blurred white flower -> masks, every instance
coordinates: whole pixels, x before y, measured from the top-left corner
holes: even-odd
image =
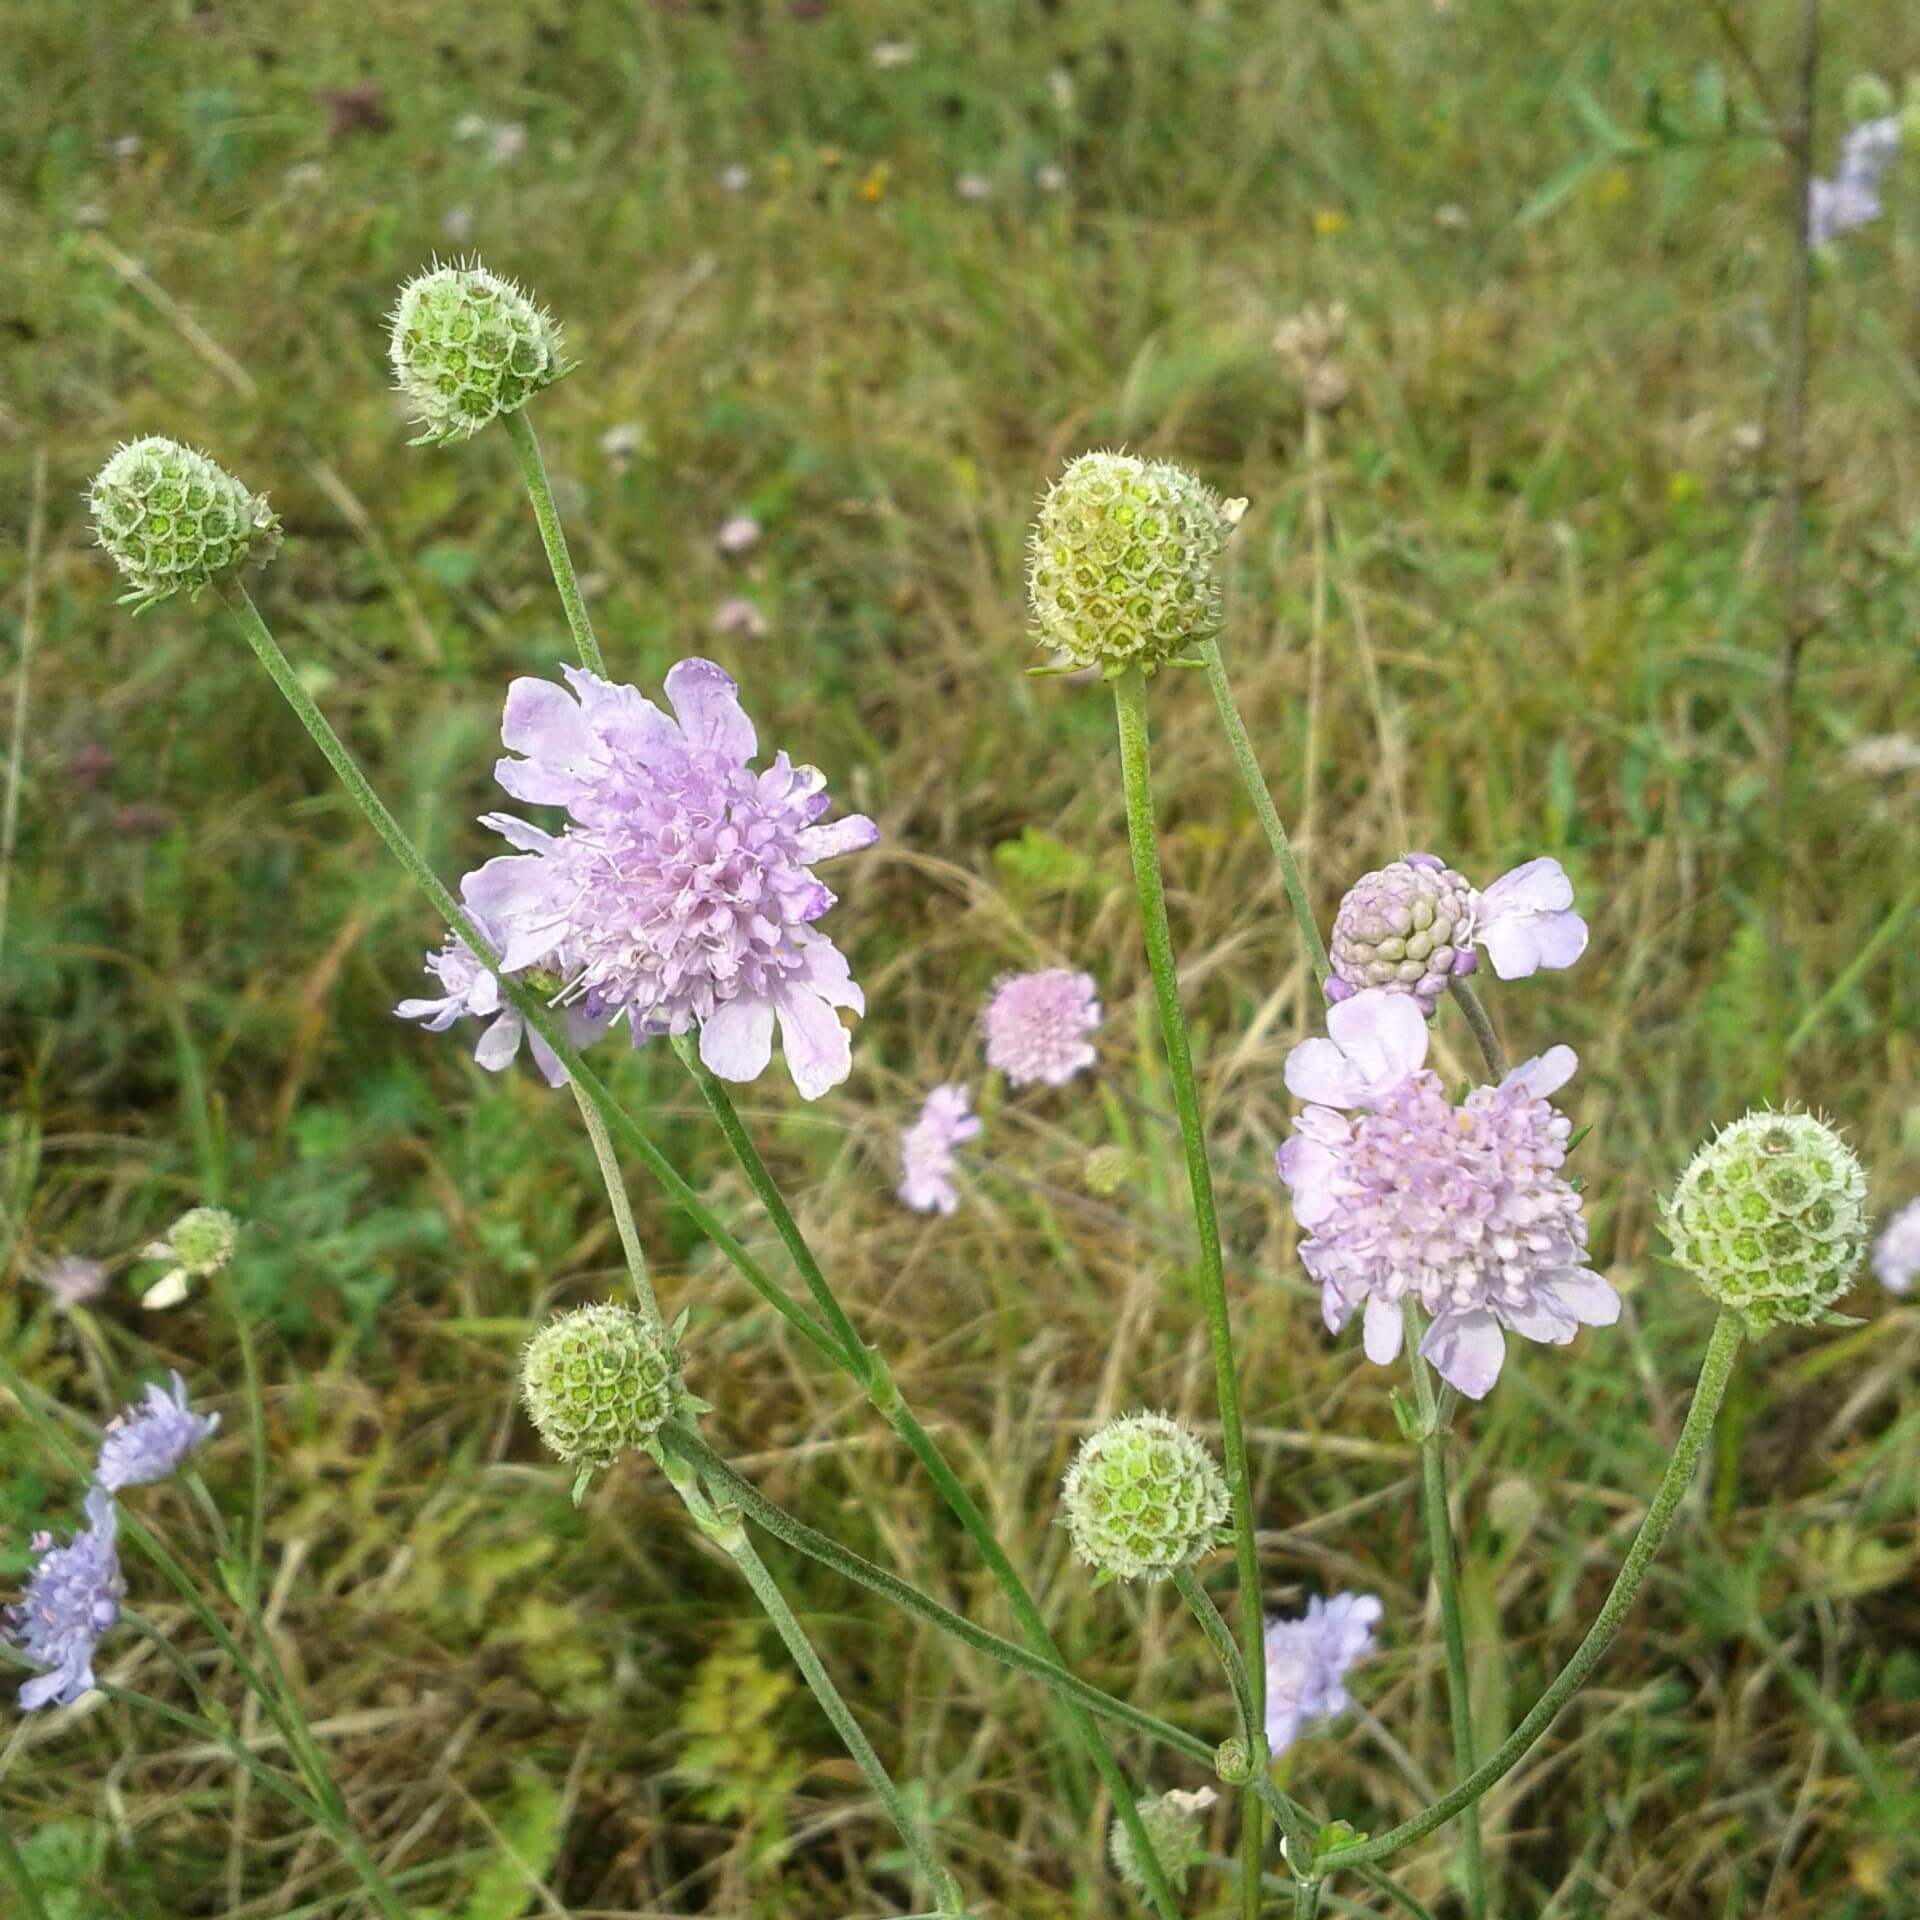
[[[1853,772],[1873,778],[1891,778],[1920,770],[1920,742],[1906,734],[1889,733],[1863,736],[1851,744],[1845,754],[1846,764]]]
[[[715,536],[715,545],[723,554],[740,555],[749,551],[760,541],[762,530],[760,523],[753,516],[741,514],[731,517],[722,525]]]
[[[744,164],[734,163],[722,169],[717,177],[721,190],[731,193],[738,193],[746,190],[752,180],[749,170]]]
[[[1035,181],[1040,191],[1049,194],[1055,194],[1065,190],[1067,177],[1064,167],[1052,161],[1041,164],[1036,170]]]
[[[769,628],[766,619],[755,602],[736,595],[721,601],[715,608],[711,617],[711,627],[716,635],[757,639],[763,637]]]
[[[879,70],[894,70],[910,64],[917,56],[917,49],[913,42],[900,39],[886,39],[873,44],[870,57],[873,65]]]
[[[986,201],[992,194],[992,185],[985,175],[975,172],[969,172],[956,177],[955,191],[962,200],[973,202]]]
[[[624,466],[647,448],[647,432],[643,423],[636,421],[625,421],[613,424],[604,430],[599,439],[599,446],[603,456],[615,465]]]

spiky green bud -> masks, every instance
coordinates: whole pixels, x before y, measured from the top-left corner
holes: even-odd
[[[1214,1789],[1205,1787],[1191,1791],[1174,1790],[1138,1801],[1139,1817],[1167,1881],[1175,1891],[1183,1891],[1188,1874],[1203,1852],[1201,1816],[1218,1801]],[[1117,1816],[1110,1828],[1109,1851],[1116,1874],[1126,1884],[1142,1891],[1147,1886],[1130,1832]]]
[[[1220,626],[1222,555],[1237,516],[1196,477],[1173,465],[1109,452],[1091,452],[1071,461],[1041,503],[1029,550],[1029,595],[1040,644],[1064,653],[1077,666],[1115,674],[1136,665],[1148,675],[1184,649],[1213,636]]]
[[[1239,1786],[1249,1783],[1253,1776],[1254,1764],[1246,1741],[1239,1736],[1230,1736],[1217,1744],[1214,1755],[1214,1765],[1217,1777],[1225,1784]]]
[[[450,441],[472,435],[499,415],[514,412],[564,372],[559,326],[515,285],[492,274],[477,263],[435,267],[402,287],[392,318],[390,354],[398,386],[412,406],[420,431],[413,444]]]
[[[1760,1109],[1731,1124],[1697,1152],[1662,1211],[1675,1256],[1714,1300],[1740,1312],[1750,1332],[1760,1335],[1782,1324],[1817,1325],[1852,1284],[1866,1239],[1865,1176],[1858,1159],[1836,1131],[1812,1115]]]
[[[1849,125],[1883,118],[1895,114],[1897,106],[1894,90],[1877,72],[1863,71],[1855,74],[1847,83],[1843,93],[1843,117]]]
[[[1186,1567],[1222,1541],[1230,1500],[1221,1471],[1203,1444],[1181,1424],[1164,1414],[1143,1413],[1116,1418],[1085,1441],[1062,1484],[1065,1522],[1077,1554],[1100,1578],[1161,1580]]]
[[[170,439],[151,435],[118,448],[95,477],[87,498],[97,538],[131,585],[123,599],[141,609],[183,590],[192,595],[251,560],[267,559],[279,544],[279,523],[264,495],[251,494],[240,481],[202,454]]]
[[[607,1466],[623,1451],[642,1448],[676,1406],[679,1393],[677,1357],[634,1311],[610,1304],[597,1304],[564,1312],[535,1334],[524,1354],[521,1377],[522,1397],[531,1420],[549,1448],[563,1461],[585,1467]]]

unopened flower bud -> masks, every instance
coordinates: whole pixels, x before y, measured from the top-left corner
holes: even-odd
[[[1186,1878],[1202,1851],[1201,1816],[1217,1802],[1213,1788],[1205,1787],[1192,1791],[1175,1790],[1141,1799],[1137,1804],[1141,1822],[1167,1880],[1176,1892],[1184,1890]],[[1123,1822],[1116,1818],[1110,1828],[1109,1852],[1116,1874],[1125,1884],[1143,1890],[1147,1885],[1131,1836]]]
[[[623,1451],[642,1447],[674,1409],[678,1390],[677,1357],[635,1312],[614,1305],[598,1304],[563,1313],[534,1335],[523,1358],[521,1387],[528,1414],[547,1446],[563,1461],[587,1467],[608,1465]]]
[[[144,1292],[141,1305],[150,1310],[161,1310],[176,1305],[187,1296],[192,1281],[205,1279],[223,1270],[230,1262],[237,1246],[239,1227],[234,1215],[219,1207],[201,1206],[182,1213],[165,1236],[143,1248],[142,1258],[172,1262],[167,1272]]]
[[[1865,1243],[1865,1175],[1855,1155],[1834,1129],[1810,1114],[1750,1111],[1697,1152],[1662,1211],[1676,1258],[1715,1300],[1740,1312],[1750,1332],[1759,1335],[1781,1324],[1816,1325],[1853,1282]]]
[[[279,543],[279,524],[265,497],[248,492],[241,482],[205,456],[177,442],[150,436],[120,447],[95,476],[88,498],[97,537],[131,584],[125,600],[143,608],[183,590],[192,595],[251,560],[268,558]]]
[[[1431,855],[1418,854],[1363,876],[1345,895],[1335,917],[1328,949],[1334,976],[1325,985],[1329,999],[1338,1000],[1372,986],[1410,992],[1430,1014],[1451,977],[1471,971],[1474,964],[1474,894],[1469,882]]]
[[[1183,649],[1213,636],[1221,621],[1221,556],[1235,520],[1211,489],[1177,466],[1109,452],[1091,452],[1071,461],[1042,502],[1029,549],[1029,593],[1040,644],[1065,654],[1075,666],[1116,673],[1136,665],[1149,675]]]
[[[1181,1424],[1163,1414],[1143,1413],[1115,1419],[1085,1441],[1062,1485],[1065,1520],[1076,1552],[1101,1578],[1162,1580],[1192,1563],[1221,1542],[1230,1501],[1221,1471],[1203,1444]]]
[[[1213,1756],[1216,1775],[1223,1783],[1234,1786],[1246,1785],[1253,1778],[1253,1763],[1246,1741],[1238,1735],[1220,1741]]]
[[[532,395],[564,373],[559,326],[516,286],[477,265],[435,267],[403,286],[392,317],[390,356],[400,390],[411,403],[420,432],[414,444],[449,441],[471,436],[498,415],[518,411]]]
[[[1886,117],[1896,113],[1896,97],[1890,84],[1876,72],[1862,71],[1854,75],[1847,83],[1843,93],[1842,106],[1843,119],[1850,125]]]
[[[1093,1149],[1087,1154],[1082,1167],[1082,1180],[1087,1190],[1097,1197],[1104,1199],[1114,1198],[1134,1178],[1134,1162],[1132,1154],[1124,1147],[1110,1143]]]

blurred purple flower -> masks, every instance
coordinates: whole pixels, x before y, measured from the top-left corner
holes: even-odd
[[[1880,191],[1881,178],[1900,146],[1900,119],[1885,115],[1851,126],[1843,138],[1839,166],[1833,179],[1815,177],[1809,183],[1808,222],[1810,244],[1819,247],[1879,217],[1882,210]]]
[[[712,631],[723,637],[738,636],[753,639],[763,638],[768,629],[766,618],[752,600],[737,596],[725,599],[716,606],[711,617]]]
[[[1497,1087],[1477,1087],[1456,1107],[1435,1073],[1423,1070],[1428,1036],[1424,1015],[1412,997],[1376,987],[1330,1008],[1327,1037],[1302,1041],[1287,1057],[1285,1083],[1306,1105],[1276,1161],[1299,1224],[1309,1235],[1300,1248],[1303,1264],[1322,1287],[1323,1318],[1335,1334],[1364,1306],[1364,1350],[1375,1364],[1389,1364],[1401,1348],[1404,1302],[1415,1301],[1432,1320],[1419,1349],[1449,1383],[1476,1400],[1489,1392],[1503,1366],[1505,1330],[1535,1341],[1566,1344],[1581,1325],[1611,1325],[1620,1311],[1615,1289],[1586,1266],[1586,1226],[1578,1193],[1560,1174],[1571,1124],[1547,1102],[1578,1066],[1573,1050],[1561,1045],[1511,1071]]]
[[[952,1180],[957,1167],[956,1146],[977,1136],[982,1122],[970,1112],[971,1095],[965,1087],[942,1083],[929,1093],[916,1122],[901,1133],[899,1144],[901,1180],[896,1193],[903,1204],[916,1211],[952,1214],[960,1198]]]
[[[33,1271],[33,1279],[51,1295],[56,1306],[64,1311],[86,1304],[100,1297],[106,1290],[109,1271],[106,1263],[80,1255],[69,1254],[58,1257]]]
[[[992,193],[992,184],[985,175],[975,172],[967,172],[957,177],[955,183],[956,194],[964,201],[976,203],[983,202],[990,198]]]
[[[1351,1704],[1343,1679],[1349,1669],[1375,1647],[1374,1629],[1384,1613],[1381,1601],[1373,1595],[1341,1593],[1329,1599],[1313,1596],[1300,1619],[1269,1618],[1265,1626],[1266,1730],[1271,1751],[1278,1755],[1294,1741],[1306,1721],[1337,1715]]]
[[[760,541],[762,529],[757,519],[745,514],[731,517],[721,526],[715,536],[715,545],[724,554],[738,556],[750,550]]]
[[[1095,1062],[1096,1052],[1088,1038],[1100,1025],[1101,1011],[1092,976],[1060,967],[1011,976],[999,983],[983,1014],[987,1064],[1005,1073],[1010,1084],[1020,1086],[1038,1082],[1058,1087]]]
[[[1920,1198],[1907,1203],[1890,1217],[1873,1247],[1872,1264],[1875,1275],[1889,1291],[1903,1295],[1911,1291],[1920,1272]]]
[[[568,666],[567,689],[526,677],[511,684],[501,734],[512,755],[496,765],[498,783],[520,801],[565,807],[570,821],[558,836],[501,813],[483,818],[517,850],[467,876],[463,895],[500,934],[503,970],[541,969],[558,977],[559,1000],[595,1027],[625,1020],[633,1041],[698,1028],[701,1059],[720,1078],[749,1082],[767,1068],[777,1020],[789,1070],[804,1097],[816,1098],[847,1076],[851,1038],[834,1009],[864,1010],[864,999],[834,943],[813,928],[836,898],[812,873],[813,863],[873,845],[878,829],[862,814],[822,824],[829,802],[819,770],[794,766],[783,751],[758,774],[749,767],[759,744],[730,677],[711,661],[692,657],[669,669],[664,685],[674,718],[633,689]]]
[[[103,1487],[90,1488],[85,1504],[88,1525],[64,1545],[56,1546],[50,1533],[37,1533],[30,1544],[40,1557],[18,1602],[5,1612],[6,1635],[44,1672],[22,1684],[18,1698],[23,1709],[72,1704],[95,1684],[92,1661],[97,1642],[118,1621],[121,1581],[116,1539],[116,1516],[112,1497]]]
[[[98,1485],[112,1492],[166,1478],[219,1428],[219,1414],[198,1415],[189,1410],[183,1378],[176,1370],[170,1374],[171,1392],[154,1381],[147,1384],[143,1400],[127,1408],[110,1423],[103,1434],[96,1469]]]

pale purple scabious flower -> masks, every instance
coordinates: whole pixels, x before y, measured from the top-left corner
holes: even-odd
[[[1336,1334],[1364,1306],[1364,1350],[1375,1364],[1391,1363],[1401,1346],[1404,1302],[1415,1301],[1431,1320],[1419,1351],[1456,1389],[1477,1400],[1490,1390],[1503,1366],[1505,1330],[1535,1341],[1566,1344],[1580,1325],[1611,1325],[1620,1311],[1615,1289],[1586,1266],[1586,1227],[1578,1193],[1560,1174],[1571,1124],[1547,1102],[1578,1066],[1573,1050],[1560,1045],[1453,1104],[1436,1073],[1424,1070],[1428,1031],[1421,1008],[1407,995],[1371,988],[1329,1009],[1329,1038],[1306,1039],[1290,1052],[1284,1073],[1289,1090],[1308,1102],[1276,1161],[1302,1229],[1301,1261],[1322,1287],[1323,1319]]]
[[[1563,968],[1576,962],[1588,942],[1587,923],[1572,910],[1573,886],[1559,862],[1547,856],[1528,861],[1480,891],[1430,853],[1415,853],[1363,877],[1346,894],[1337,913],[1329,943],[1332,972],[1323,989],[1332,1003],[1371,987],[1409,994],[1430,1014],[1451,978],[1472,972],[1483,949],[1501,979],[1524,978],[1542,967]]]
[[[125,1409],[105,1428],[95,1469],[98,1484],[110,1492],[159,1480],[173,1473],[194,1450],[212,1436],[219,1426],[219,1414],[197,1415],[190,1410],[182,1377],[176,1370],[170,1374],[171,1392],[156,1382],[148,1382],[143,1400]]]
[[[865,1009],[839,949],[814,927],[836,898],[812,873],[813,863],[873,845],[878,829],[862,814],[822,824],[829,801],[819,769],[794,766],[783,751],[756,773],[757,738],[730,677],[709,660],[679,662],[664,679],[673,718],[637,691],[569,666],[563,670],[572,692],[539,679],[516,679],[507,698],[501,736],[514,755],[496,763],[498,782],[519,800],[565,807],[569,824],[556,836],[505,814],[483,818],[518,850],[466,877],[465,897],[501,934],[501,965],[510,975],[535,967],[559,979],[559,1000],[593,1028],[625,1020],[633,1041],[698,1028],[701,1060],[720,1078],[749,1082],[767,1068],[777,1020],[790,1073],[804,1097],[816,1098],[847,1077],[851,1039],[835,1008]]]
[[[1880,195],[1881,178],[1900,146],[1900,122],[1898,116],[1881,116],[1853,125],[1843,137],[1839,167],[1834,178],[1813,178],[1809,183],[1808,223],[1810,245],[1821,246],[1879,217],[1882,210]]]
[[[1909,1202],[1890,1217],[1873,1247],[1872,1264],[1875,1275],[1889,1291],[1904,1295],[1911,1291],[1920,1272],[1920,1198]]]
[[[1009,976],[998,985],[983,1014],[986,1060],[1016,1087],[1037,1082],[1058,1087],[1095,1062],[1096,1053],[1088,1038],[1100,1025],[1101,1010],[1092,976],[1062,967]]]
[[[56,1258],[33,1271],[32,1276],[51,1296],[55,1305],[64,1311],[89,1303],[102,1295],[107,1285],[109,1270],[104,1262],[79,1255],[67,1254]]]
[[[46,1531],[34,1535],[31,1544],[39,1559],[18,1602],[6,1611],[6,1634],[43,1672],[21,1685],[18,1698],[23,1709],[72,1704],[95,1685],[91,1661],[98,1641],[118,1620],[121,1581],[116,1539],[116,1515],[112,1497],[103,1487],[91,1487],[84,1504],[88,1524],[66,1544],[57,1546]]]
[[[768,630],[766,618],[754,601],[736,596],[722,600],[713,610],[711,625],[714,634],[725,637],[763,638]]]
[[[1334,1716],[1351,1704],[1344,1680],[1349,1668],[1375,1648],[1375,1628],[1384,1613],[1381,1601],[1371,1594],[1340,1593],[1330,1598],[1310,1598],[1304,1616],[1294,1620],[1270,1618],[1265,1627],[1266,1729],[1270,1750],[1277,1755],[1294,1741],[1306,1721]]]
[[[960,1198],[952,1180],[957,1167],[956,1146],[979,1135],[982,1122],[970,1112],[971,1096],[968,1088],[944,1083],[931,1090],[914,1124],[902,1131],[899,1143],[901,1179],[896,1193],[903,1204],[916,1211],[952,1214]]]
[[[726,520],[715,535],[715,545],[724,554],[739,555],[748,551],[758,543],[763,529],[757,519],[747,515],[736,515]]]
[[[464,1016],[488,1021],[473,1050],[476,1062],[490,1072],[501,1072],[516,1059],[523,1037],[528,1041],[536,1065],[551,1086],[561,1087],[568,1079],[564,1066],[539,1034],[529,1030],[519,1010],[506,998],[494,973],[487,969],[462,937],[449,931],[447,945],[426,955],[425,970],[445,991],[438,997],[408,998],[393,1010],[399,1018],[420,1021],[429,1032],[443,1032]],[[486,942],[499,952],[505,935],[474,903],[467,890],[477,875],[464,882],[462,904]],[[606,1020],[593,1021],[575,1009],[567,1009],[566,1025],[573,1044],[584,1045],[604,1029]]]

